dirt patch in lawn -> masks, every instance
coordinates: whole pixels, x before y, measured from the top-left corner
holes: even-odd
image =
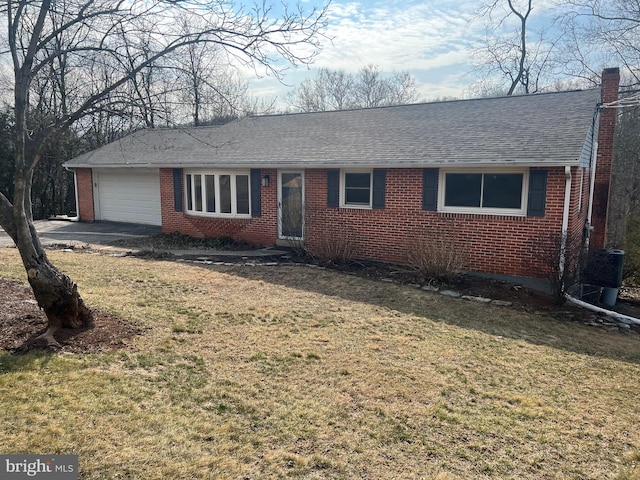
[[[32,350],[45,350],[51,348],[36,342],[35,338],[46,330],[47,322],[45,314],[38,306],[31,289],[26,283],[15,280],[0,278],[0,340],[0,349],[17,353],[25,353]],[[82,329],[62,329],[55,335],[62,348],[55,350],[69,353],[97,353],[122,348],[127,345],[129,340],[141,331],[124,320],[108,313],[92,309],[95,327]]]

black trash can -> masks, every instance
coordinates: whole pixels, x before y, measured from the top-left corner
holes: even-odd
[[[624,258],[625,251],[616,249],[600,249],[590,253],[584,275],[584,283],[609,288],[618,288],[622,285]]]

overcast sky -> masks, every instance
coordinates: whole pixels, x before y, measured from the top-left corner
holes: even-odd
[[[485,30],[480,20],[471,22],[481,0],[363,0],[357,1],[333,0],[330,9],[328,29],[325,34],[334,40],[324,40],[322,50],[309,70],[305,67],[296,69],[290,68],[283,81],[290,85],[297,85],[303,80],[314,76],[317,68],[325,67],[355,72],[365,65],[377,65],[382,72],[407,71],[416,79],[420,100],[432,100],[444,97],[462,98],[469,95],[469,86],[474,80],[472,69],[473,48],[483,39]],[[249,94],[255,97],[279,98],[279,104],[284,103],[284,97],[291,89],[280,84],[273,78],[251,79]],[[550,14],[548,6],[552,0],[538,0],[531,22],[541,24]],[[311,4],[313,0],[306,0],[305,5]]]

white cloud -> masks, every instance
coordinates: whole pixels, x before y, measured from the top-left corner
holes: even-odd
[[[451,2],[421,2],[417,4],[409,2],[385,2],[383,6],[360,3],[336,4],[330,12],[330,22],[327,34],[334,39],[332,45],[325,48],[318,56],[314,66],[344,69],[348,71],[356,71],[363,66],[369,64],[376,64],[384,71],[411,69],[423,69],[435,66],[434,61],[441,67],[444,53],[453,50],[459,50],[460,46],[468,43],[465,39],[465,30],[469,16],[460,10],[456,12],[438,7]],[[450,62],[459,61],[453,55]]]
[[[315,69],[324,67],[355,72],[366,65],[377,65],[383,72],[408,71],[416,78],[421,100],[447,96],[461,97],[471,80],[464,77],[471,69],[473,45],[484,33],[482,25],[470,23],[477,5],[457,0],[407,1],[378,0],[346,1],[334,0],[330,7],[328,28],[326,34],[332,41],[324,41],[322,50],[318,55],[310,69],[304,68],[290,69],[285,78],[285,82],[290,85],[298,85],[303,79],[315,76]],[[273,97],[276,93],[282,102],[287,90],[272,79],[251,80],[251,95]]]

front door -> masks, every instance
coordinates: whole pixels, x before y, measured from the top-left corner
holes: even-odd
[[[302,171],[281,171],[278,176],[279,184],[279,210],[278,214],[279,222],[279,235],[281,239],[302,239],[304,234],[303,232],[304,224],[304,176]]]

